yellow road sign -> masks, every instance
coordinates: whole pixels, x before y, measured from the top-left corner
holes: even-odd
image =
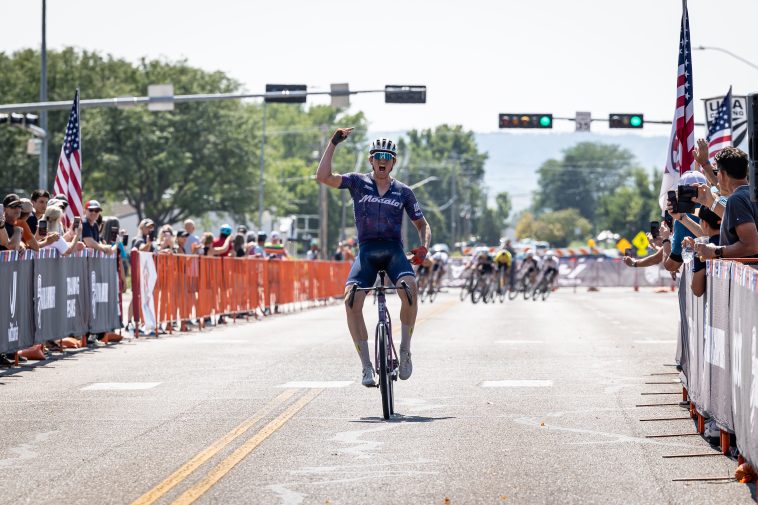
[[[623,238],[617,242],[616,247],[622,254],[628,249],[632,248],[632,244],[625,238]]]
[[[647,237],[644,232],[640,231],[634,238],[631,243],[638,248],[638,255],[643,255],[646,253],[649,242]]]

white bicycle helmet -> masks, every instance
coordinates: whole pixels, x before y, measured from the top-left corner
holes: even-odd
[[[447,244],[442,243],[438,243],[438,244],[433,245],[431,249],[431,252],[442,252],[449,253],[449,249],[447,245]]]
[[[390,152],[393,156],[397,156],[397,147],[395,143],[391,140],[384,138],[376,138],[372,143],[370,149],[369,154],[372,154],[376,152]]]

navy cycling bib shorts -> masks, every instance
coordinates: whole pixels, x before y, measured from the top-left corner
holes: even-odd
[[[379,270],[385,270],[394,285],[404,276],[414,276],[414,272],[404,252],[401,237],[401,231],[403,211],[413,221],[423,218],[423,214],[412,190],[406,185],[393,179],[385,195],[380,195],[371,174],[351,173],[342,175],[340,189],[348,189],[353,200],[355,222],[358,233],[359,252],[352,266],[346,285],[356,284],[360,287],[367,288],[374,285]]]

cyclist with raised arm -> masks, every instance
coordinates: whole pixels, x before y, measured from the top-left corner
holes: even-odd
[[[414,273],[410,263],[419,264],[426,258],[431,238],[431,231],[412,190],[406,185],[390,176],[397,160],[397,145],[385,137],[374,140],[370,148],[368,160],[371,166],[371,173],[332,174],[332,160],[336,147],[352,133],[353,128],[340,128],[335,131],[318,166],[316,177],[319,182],[333,188],[349,190],[354,204],[354,217],[358,232],[359,252],[352,266],[346,285],[345,295],[348,328],[362,363],[362,385],[369,387],[375,386],[374,371],[368,347],[368,334],[362,311],[366,293],[357,290],[351,307],[347,302],[353,285],[363,288],[373,287],[379,270],[385,270],[391,282],[399,288],[404,280],[412,294],[410,302],[401,288],[398,292],[402,305],[400,314],[401,328],[401,342],[399,352],[399,378],[406,381],[412,374],[410,345],[417,313],[417,290]],[[403,211],[407,214],[416,228],[422,245],[412,250],[411,263],[406,257],[401,240],[401,230]]]

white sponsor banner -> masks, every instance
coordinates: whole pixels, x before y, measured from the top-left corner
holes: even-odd
[[[152,254],[147,252],[139,252],[141,309],[144,321],[142,331],[148,332],[156,329],[157,325],[157,320],[154,296],[154,290],[157,280],[157,273]]]

